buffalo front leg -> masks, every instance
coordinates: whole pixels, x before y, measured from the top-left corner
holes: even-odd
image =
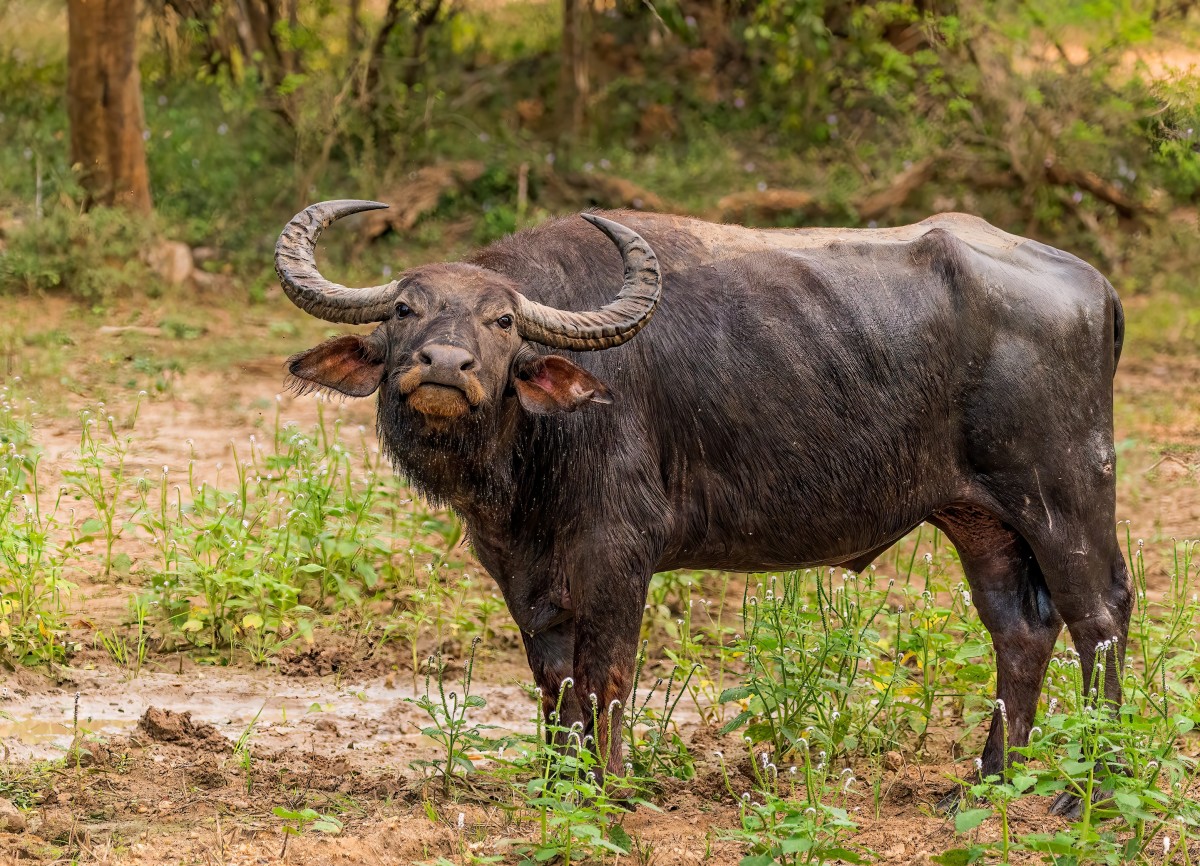
[[[555,734],[555,729],[569,727],[573,721],[582,721],[583,716],[579,705],[577,689],[569,687],[573,674],[574,648],[574,621],[568,621],[532,634],[522,632],[528,662],[540,695],[540,710],[547,725],[547,742],[554,745],[565,746],[568,740],[564,733]]]
[[[583,729],[585,740],[595,750],[603,771],[609,778],[606,787],[613,796],[628,796],[628,791],[612,781],[624,775],[622,728],[625,704],[631,691],[646,590],[650,574],[626,582],[597,582],[592,591],[578,598],[579,606],[576,613],[573,669],[578,700],[584,716]]]

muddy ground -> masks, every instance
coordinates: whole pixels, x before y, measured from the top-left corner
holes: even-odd
[[[184,653],[152,654],[141,677],[130,680],[101,653],[88,649],[54,670],[0,670],[0,748],[9,795],[23,807],[21,815],[0,818],[0,863],[401,864],[446,858],[456,863],[498,854],[515,863],[509,839],[529,839],[533,831],[503,785],[481,781],[447,801],[410,762],[432,754],[415,706],[412,667],[394,646],[370,659],[344,635],[323,632],[313,650],[287,653],[271,668],[202,666]],[[213,312],[208,335],[227,341],[198,355],[141,407],[133,468],[183,466],[192,452],[204,471],[215,471],[232,440],[243,441],[273,419],[285,351],[300,350],[322,335],[300,321],[290,332],[251,317],[231,333],[228,313]],[[1116,384],[1120,470],[1119,513],[1157,556],[1164,540],[1196,536],[1200,521],[1200,363],[1190,357],[1131,355],[1125,358]],[[962,732],[949,724],[935,730],[921,761],[897,753],[881,768],[856,768],[857,776],[881,778],[879,809],[866,785],[852,791],[846,804],[862,829],[854,841],[885,864],[927,863],[930,856],[961,843],[933,806],[971,755],[956,744]],[[622,820],[640,848],[622,862],[736,864],[746,851],[720,835],[739,819],[713,751],[745,754],[732,737],[723,741],[701,723],[695,707],[683,705],[677,719],[697,761],[698,776],[688,783],[665,781],[656,811],[640,807]],[[48,472],[55,473],[78,446],[78,409],[99,399],[127,400],[145,383],[123,373],[127,359],[199,350],[159,344],[139,333],[101,336],[89,331],[58,358],[39,348],[18,349],[15,370],[32,377],[47,404],[37,428]],[[524,661],[511,635],[484,649],[474,689],[488,702],[477,718],[502,730],[529,730],[533,724]],[[121,621],[136,583],[85,579],[74,597],[80,645],[91,648],[94,630]],[[345,827],[337,837],[309,831],[285,841],[277,806],[336,814]],[[1014,833],[1054,830],[1045,800],[1027,796],[1014,806]],[[76,327],[65,309],[23,308],[31,332]],[[306,426],[315,419],[315,402],[282,396],[282,416]],[[363,401],[330,406],[347,423],[372,427],[371,405]],[[1166,585],[1165,563],[1150,559],[1151,588]],[[154,324],[155,310],[126,312],[130,324]],[[749,789],[748,768],[733,766],[734,790]]]

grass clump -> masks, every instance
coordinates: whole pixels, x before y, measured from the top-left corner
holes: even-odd
[[[7,232],[0,254],[0,295],[23,293],[60,293],[90,304],[107,301],[118,295],[134,293],[154,296],[162,292],[159,279],[146,264],[142,254],[157,240],[158,228],[153,220],[110,208],[96,208],[84,214],[62,207],[52,207],[42,218],[30,219]]]
[[[69,515],[65,514],[62,489],[46,505],[39,477],[41,450],[34,444],[28,419],[29,405],[22,397],[18,387],[0,385],[0,659],[8,658],[28,666],[64,660],[68,652],[66,598],[75,586],[66,578],[66,568],[74,556],[77,540]]]

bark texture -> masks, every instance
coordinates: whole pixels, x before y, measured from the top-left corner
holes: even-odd
[[[591,0],[563,0],[563,29],[559,94],[559,113],[564,129],[576,138],[583,132],[587,117],[586,112],[590,89],[590,80],[588,66],[588,48]]]
[[[70,125],[72,162],[80,167],[80,180],[86,192],[85,208],[96,204],[118,206],[145,213],[152,207],[143,136],[144,117],[136,48],[137,10],[135,0],[68,0],[69,41],[68,50],[68,112]]]

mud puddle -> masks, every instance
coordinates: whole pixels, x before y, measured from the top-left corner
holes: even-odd
[[[388,675],[348,683],[331,677],[296,679],[274,673],[233,668],[228,671],[204,669],[177,674],[149,672],[131,680],[111,672],[91,672],[63,689],[40,693],[0,692],[0,743],[14,759],[33,760],[61,757],[77,735],[87,738],[104,738],[132,734],[144,712],[153,707],[190,715],[194,724],[210,724],[231,743],[247,736],[256,745],[280,750],[293,747],[392,753],[424,752],[434,744],[420,731],[431,724],[430,716],[412,701],[424,694],[424,683],[415,691],[410,679]],[[535,703],[519,684],[475,680],[471,691],[487,703],[470,711],[469,722],[490,726],[489,737],[531,732],[534,727]],[[690,727],[699,723],[699,712],[686,694],[672,717],[677,724]],[[461,689],[461,683],[448,682],[447,694]]]
[[[254,671],[221,673],[208,670],[182,674],[146,673],[133,680],[99,673],[60,691],[35,694],[12,694],[0,699],[0,740],[14,758],[28,760],[61,757],[76,735],[107,737],[131,733],[140,718],[151,706],[191,715],[193,722],[213,725],[225,738],[235,742],[245,734],[257,744],[275,748],[317,744],[357,750],[416,748],[422,744],[421,727],[431,723],[427,714],[408,700],[418,697],[411,685],[384,676],[350,684],[334,682],[332,678],[296,680]],[[519,685],[478,684],[474,690],[487,704],[478,710],[479,721],[513,733],[532,726],[533,703]]]

